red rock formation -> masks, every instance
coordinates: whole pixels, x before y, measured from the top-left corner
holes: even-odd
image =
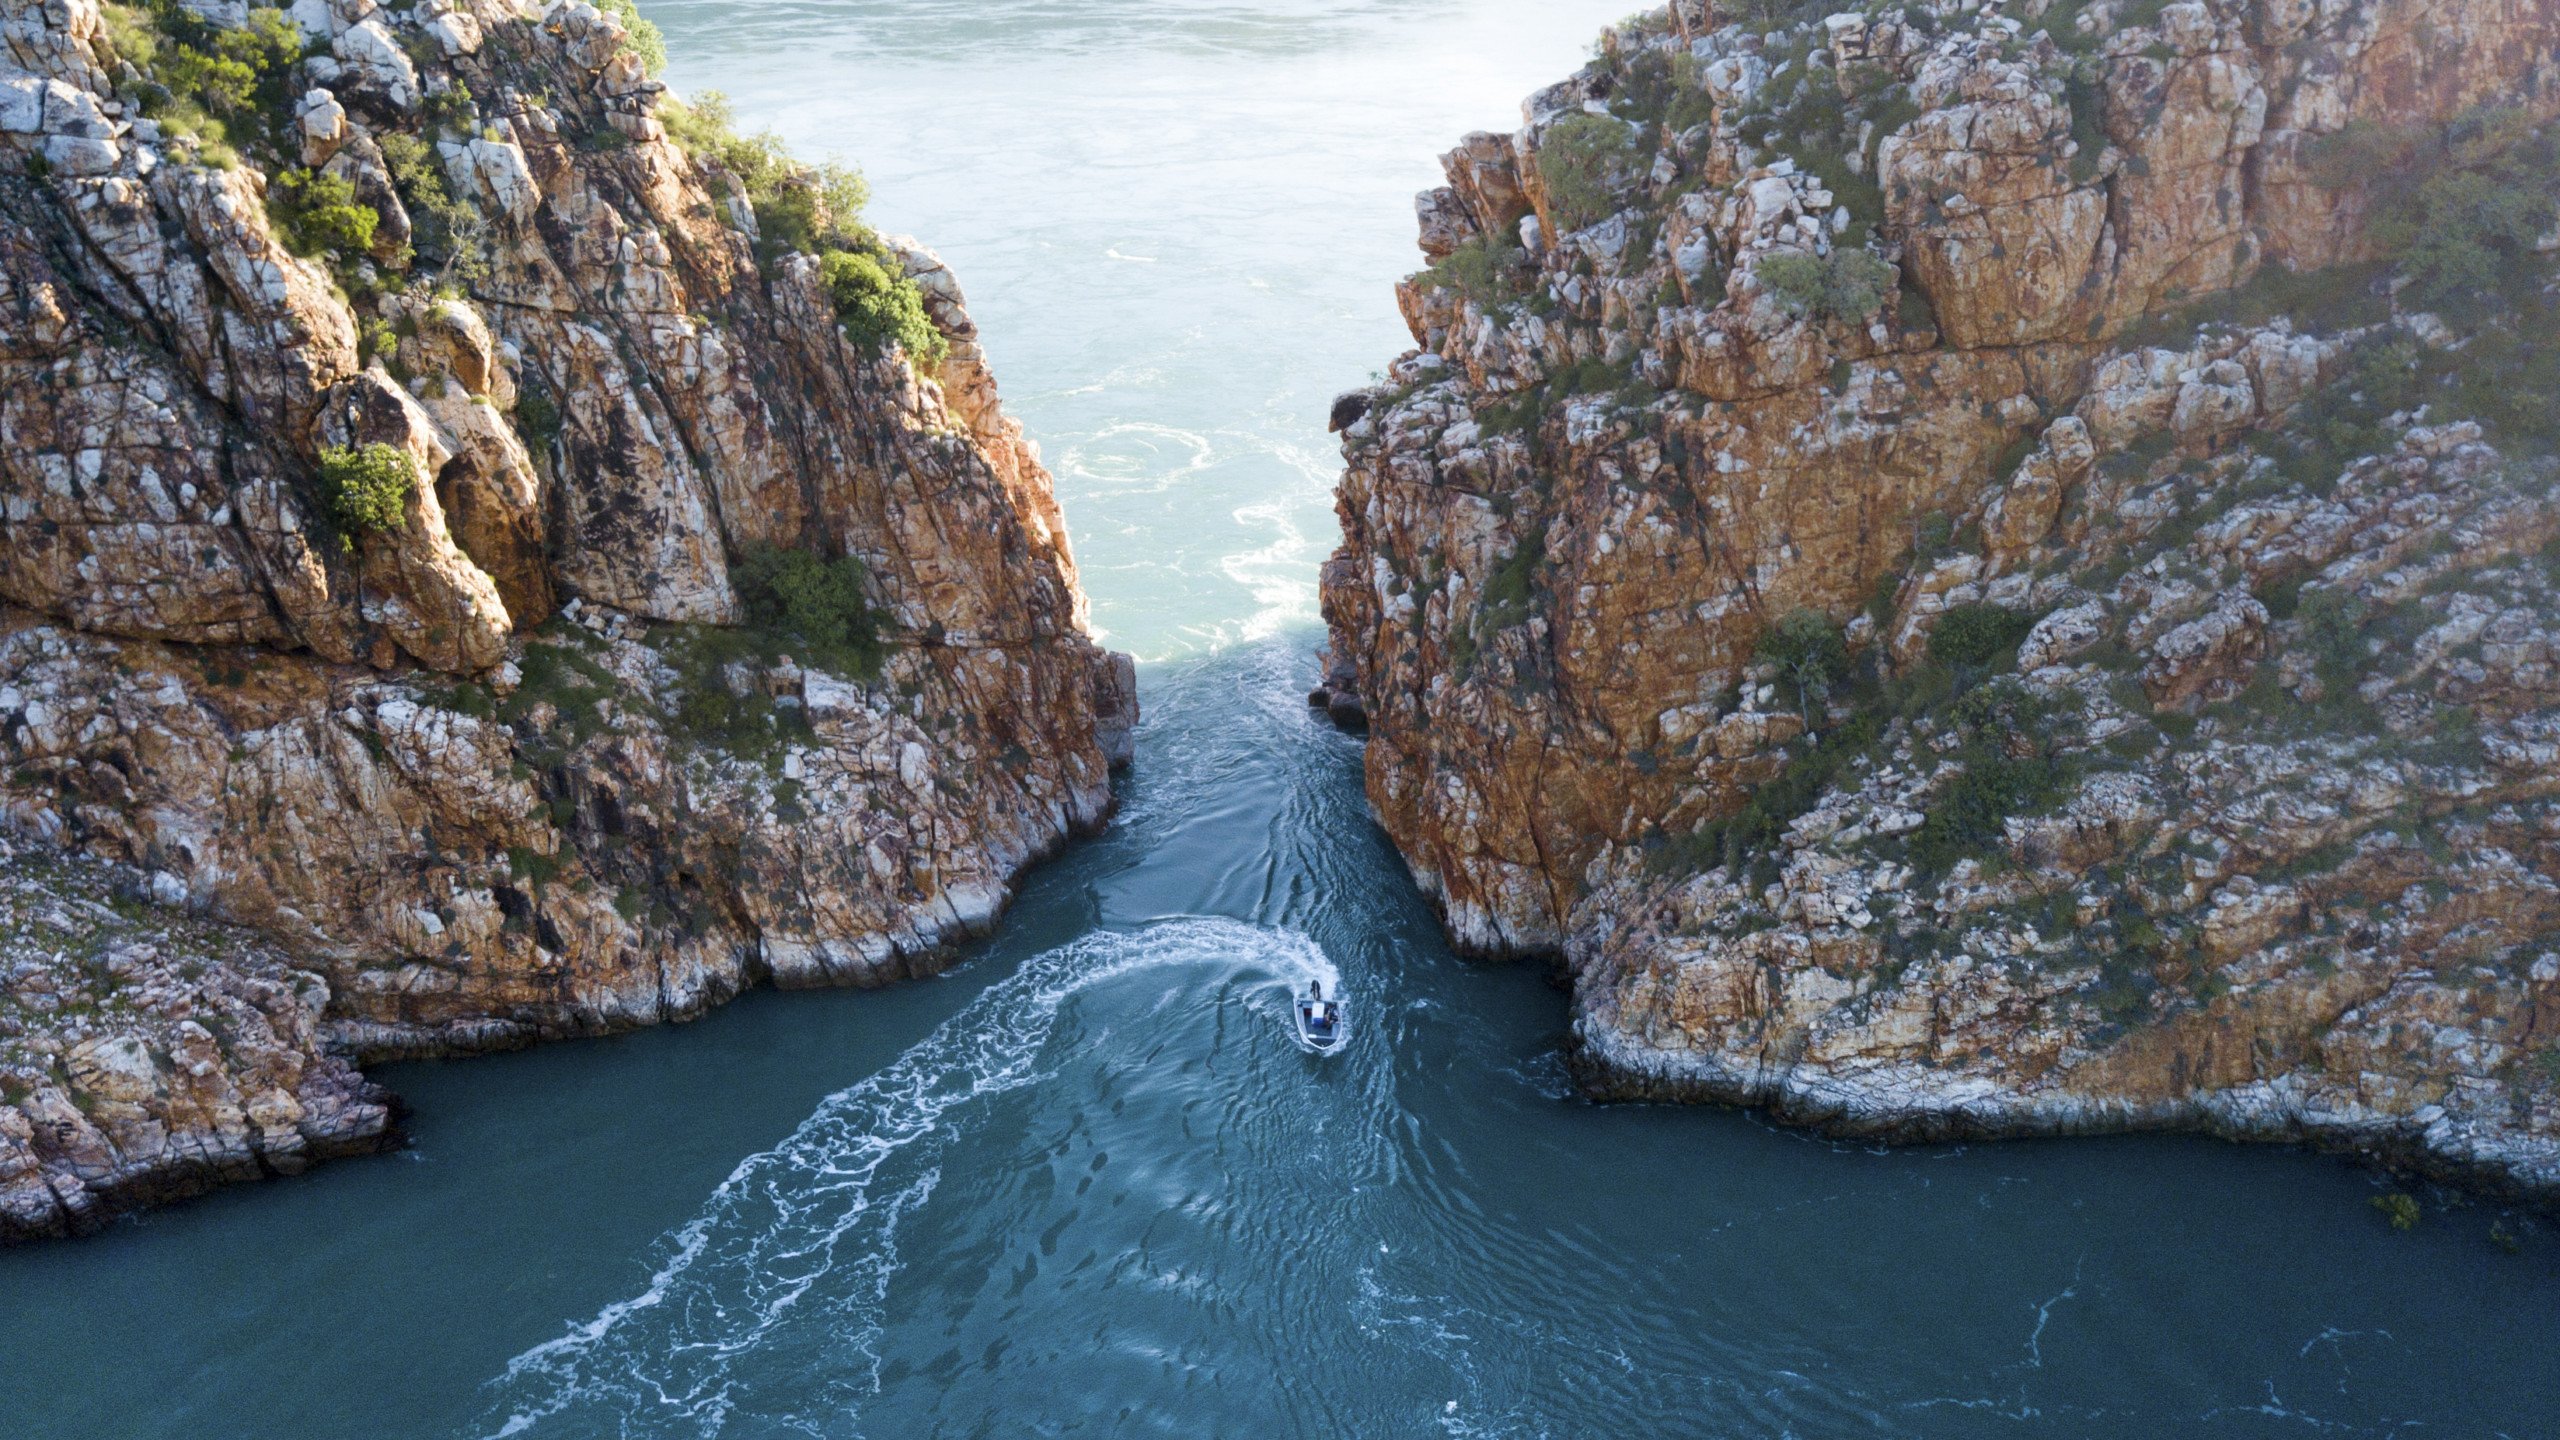
[[[1518,135],[1470,137],[1420,211],[1431,268],[1400,291],[1417,343],[1382,389],[1344,407],[1343,548],[1326,567],[1327,704],[1366,719],[1370,800],[1464,947],[1566,954],[1594,1087],[1771,1103],[1796,1116],[1900,1134],[2176,1123],[2353,1141],[2542,1188],[2560,1182],[2545,891],[2559,875],[2541,849],[2546,672],[2530,657],[2551,611],[2526,556],[2555,531],[2546,435],[2461,426],[2544,341],[2540,298],[2456,324],[2383,294],[2381,211],[2404,218],[2431,165],[2545,195],[2512,171],[2548,157],[2560,15],[2536,4],[2103,4],[1879,7],[1745,23],[1688,2],[1610,33],[1591,67],[1530,100]],[[2320,649],[2346,612],[2415,636],[2464,614],[2503,616],[2523,647],[2473,659],[2456,696],[2438,671]],[[2289,794],[2310,783],[2344,808],[2279,842]],[[1773,632],[1794,613],[1838,637],[1835,662]],[[2376,375],[2432,409],[2375,413]],[[2372,711],[2311,708],[2344,686]]]
[[[232,120],[245,162],[140,114],[153,82],[118,51],[95,0],[0,0],[0,812],[15,832],[136,867],[151,894],[252,929],[326,983],[311,1032],[363,1056],[464,1049],[686,1018],[752,984],[873,983],[915,971],[993,919],[1022,868],[1105,815],[1136,716],[1132,666],[1094,645],[1050,479],[1000,404],[955,281],[927,250],[871,238],[941,337],[938,357],[849,336],[813,257],[760,236],[740,177],[668,138],[660,93],[615,20],[580,1],[437,0],[398,12],[361,0],[295,7],[321,47],[267,78],[291,103]],[[748,619],[733,567],[767,547],[858,561],[882,656],[878,670],[718,630]],[[296,160],[342,180],[376,223],[365,252],[307,259],[288,245],[279,188]],[[326,455],[387,445],[419,478],[391,524],[355,531],[327,522]],[[69,1161],[42,1129],[0,1133],[0,1166],[77,1175],[87,1213],[150,1188],[148,1155]],[[56,1058],[1,1073],[47,1114],[88,1091]]]

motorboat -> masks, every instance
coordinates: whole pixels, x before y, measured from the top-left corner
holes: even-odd
[[[1340,1000],[1324,999],[1320,985],[1311,985],[1309,994],[1295,997],[1293,1009],[1298,1036],[1303,1047],[1319,1054],[1329,1054],[1341,1049],[1347,1037],[1347,1025]]]

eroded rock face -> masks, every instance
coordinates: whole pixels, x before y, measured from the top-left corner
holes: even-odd
[[[1608,1092],[1748,1102],[1838,1129],[1908,1138],[2184,1125],[2239,1136],[2346,1144],[2492,1187],[2560,1194],[2560,871],[2552,845],[2560,692],[2548,659],[2560,603],[2546,548],[2560,532],[2551,465],[2500,455],[2467,424],[2404,429],[2390,453],[2356,462],[2324,492],[2269,484],[2266,462],[2178,465],[2100,491],[2133,520],[2090,548],[2149,557],[2101,592],[2074,585],[2021,648],[2016,670],[1970,692],[1989,713],[1979,727],[1931,710],[1896,723],[1752,861],[1703,871],[1627,847],[1597,862],[1568,939],[1585,1073]],[[1936,842],[1968,777],[2005,762],[2045,768],[2057,781],[2046,803],[2016,808],[1953,859]],[[2297,609],[2275,622],[2247,587],[2272,580]],[[2201,511],[2213,517],[2184,543],[2159,543],[2166,521]],[[2323,619],[2350,603],[2359,621],[2350,633]]]
[[[2356,1144],[2496,1183],[2560,1187],[2550,894],[2541,635],[2560,611],[2534,555],[2560,524],[2546,437],[2503,440],[2448,408],[2484,355],[2461,326],[2389,301],[2372,268],[2330,271],[2354,315],[2215,321],[2177,312],[2218,291],[2312,303],[2321,283],[2283,277],[2381,256],[2364,229],[2387,177],[2340,164],[2354,134],[2434,134],[2502,103],[2519,134],[2552,117],[2560,17],[2532,4],[2318,6],[2187,0],[2136,26],[2121,7],[2004,6],[1863,6],[1762,27],[1685,4],[1609,33],[1593,66],[1530,100],[1516,136],[1469,138],[1420,212],[1429,270],[1400,291],[1417,343],[1380,389],[1342,403],[1344,547],[1326,567],[1324,705],[1367,724],[1370,800],[1462,946],[1565,954],[1588,1080],[1597,1091],[1762,1103],[1818,1123],[1907,1136],[2173,1124]],[[1776,627],[1800,612],[1838,639],[1827,671]],[[2428,377],[2398,414],[2367,403],[2383,372]],[[2388,641],[2353,654],[2342,625]]]
[[[317,1159],[384,1148],[394,1140],[389,1098],[322,1043],[327,982],[246,931],[193,919],[151,901],[140,875],[0,838],[0,1237],[53,1236],[83,1231],[136,1202],[177,1198],[235,1180],[298,1173]]]
[[[921,245],[887,241],[950,347],[938,362],[850,340],[809,256],[759,248],[737,179],[668,139],[659,94],[614,20],[580,1],[297,6],[293,19],[323,44],[284,76],[273,163],[320,166],[377,217],[368,254],[298,256],[275,218],[277,176],[217,158],[139,115],[94,0],[0,0],[0,811],[17,834],[137,867],[162,898],[248,928],[327,982],[312,1023],[355,1056],[444,1052],[684,1018],[752,983],[871,983],[914,972],[995,917],[1021,868],[1104,816],[1137,719],[1132,666],[1091,642],[1063,521],[1037,453],[1003,411],[955,280]],[[811,657],[723,651],[718,630],[746,620],[733,567],[765,547],[859,560],[883,655],[876,676],[831,673]],[[323,454],[370,444],[407,456],[420,480],[388,528],[342,533],[325,504]]]

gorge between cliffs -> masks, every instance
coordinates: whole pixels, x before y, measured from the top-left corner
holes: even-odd
[[[1481,0],[1052,6],[870,0],[99,5],[0,0],[0,936],[0,1282],[10,1434],[1781,1434],[2537,1433],[2550,1402],[2557,1009],[2541,820],[2551,445],[2540,412],[2553,17],[2534,4],[1592,5]],[[1321,1060],[1289,1043],[1286,997],[1315,980],[1351,1005],[1353,1045]]]

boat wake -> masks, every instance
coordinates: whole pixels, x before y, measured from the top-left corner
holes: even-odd
[[[898,1269],[899,1225],[932,1197],[946,1145],[990,1099],[1046,1079],[1043,1061],[1062,1008],[1081,990],[1141,970],[1194,965],[1267,978],[1264,987],[1292,993],[1316,979],[1338,994],[1341,976],[1307,936],[1214,918],[1178,918],[1128,932],[1100,932],[1036,957],[989,989],[881,1072],[831,1096],[780,1145],[747,1158],[712,1194],[700,1215],[662,1242],[663,1258],[644,1289],[509,1362],[477,1433],[504,1436],[532,1434],[714,1435],[752,1414],[756,1433],[841,1433],[877,1390],[883,1299]],[[795,1392],[778,1405],[763,1389],[775,1374],[792,1375]]]

